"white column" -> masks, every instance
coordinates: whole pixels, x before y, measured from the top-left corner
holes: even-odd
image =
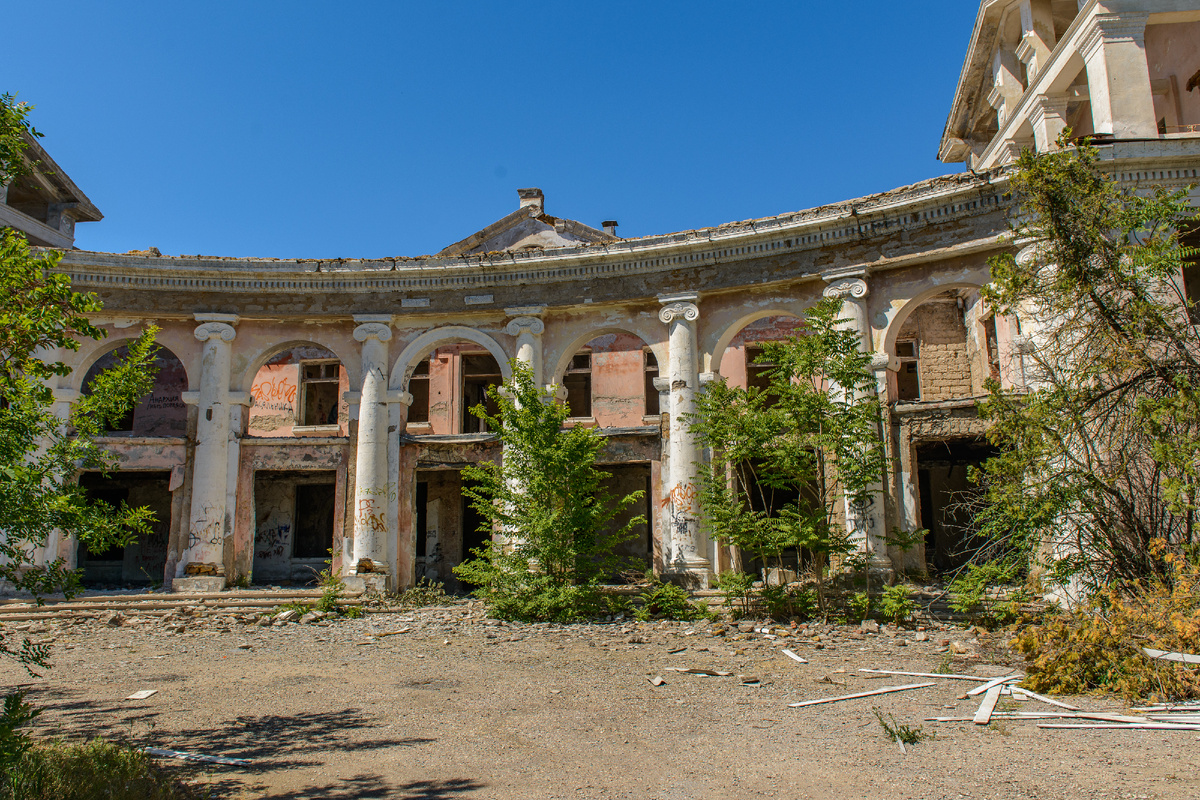
[[[386,576],[388,567],[388,532],[392,528],[390,511],[391,499],[398,493],[395,485],[389,486],[389,466],[388,462],[389,420],[387,376],[388,341],[392,338],[390,317],[356,316],[354,321],[363,323],[354,329],[354,338],[362,344],[362,362],[363,380],[360,397],[357,436],[352,551],[343,555],[344,573],[349,576],[378,575]],[[372,584],[387,583],[385,578],[369,579]],[[372,585],[377,590],[385,587]]]
[[[1040,95],[1035,98],[1031,107],[1029,118],[1034,134],[1035,148],[1037,152],[1046,152],[1056,147],[1057,140],[1066,127],[1066,111],[1069,97],[1065,94]]]
[[[232,532],[233,509],[229,501],[231,410],[235,399],[230,394],[232,348],[238,316],[223,314],[196,314],[195,319],[202,323],[194,331],[195,337],[203,343],[199,391],[184,398],[197,404],[198,414],[187,549],[177,566],[176,578],[199,575],[224,575],[224,538]]]
[[[1090,22],[1090,27],[1082,40],[1079,53],[1085,60],[1094,131],[1098,134],[1110,134],[1117,138],[1157,138],[1158,134],[1144,40],[1148,13],[1099,13]]]
[[[505,329],[508,334],[516,337],[516,359],[531,366],[534,373],[534,383],[538,386],[543,385],[543,364],[542,335],[545,329],[544,323],[539,317],[545,311],[545,306],[528,306],[522,307],[506,308],[505,313],[512,318],[507,324]]]
[[[667,378],[669,382],[670,411],[667,520],[670,536],[664,537],[668,550],[664,559],[667,573],[692,586],[707,587],[711,568],[698,519],[698,490],[696,479],[700,458],[695,436],[686,417],[695,413],[699,374],[695,323],[699,314],[694,293],[673,295],[660,295],[660,320],[669,326]]]
[[[881,482],[876,482],[867,488],[871,495],[861,506],[846,495],[844,502],[847,530],[858,547],[869,554],[871,567],[879,569],[891,569],[891,562],[886,552],[885,535],[885,520]],[[830,282],[823,292],[825,297],[836,297],[842,301],[840,316],[845,327],[858,332],[860,349],[864,352],[873,352],[873,347],[866,303],[869,288],[862,277],[851,275],[829,275],[824,278]],[[830,391],[836,394],[842,394],[841,387],[831,386]],[[886,381],[886,368],[882,374]]]

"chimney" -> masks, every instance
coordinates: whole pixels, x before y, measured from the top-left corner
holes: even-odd
[[[518,189],[518,193],[520,201],[519,208],[524,208],[530,206],[536,206],[540,208],[544,208],[544,196],[542,191],[538,188],[525,188],[523,189]]]
[[[606,233],[615,237],[617,236],[617,228],[619,223],[615,220],[607,220],[602,222],[602,226]]]

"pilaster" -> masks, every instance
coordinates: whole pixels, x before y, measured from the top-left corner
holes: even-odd
[[[1115,13],[1101,12],[1094,16],[1082,38],[1079,51],[1086,65],[1094,132],[1120,138],[1158,138],[1158,133],[1144,39],[1149,13]]]

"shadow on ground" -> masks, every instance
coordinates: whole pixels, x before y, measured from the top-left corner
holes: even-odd
[[[451,800],[485,788],[484,784],[472,779],[465,778],[441,780],[417,781],[391,787],[379,776],[369,776],[365,775],[321,786],[313,786],[293,791],[263,795],[261,800],[347,800]]]

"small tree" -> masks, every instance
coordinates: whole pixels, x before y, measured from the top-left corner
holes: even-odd
[[[833,557],[851,555],[856,544],[840,520],[845,499],[861,509],[872,501],[887,462],[879,435],[879,404],[868,368],[871,357],[861,349],[859,332],[845,326],[839,317],[841,301],[829,297],[809,309],[801,333],[783,342],[765,343],[757,362],[766,366],[769,387],[741,389],[718,379],[701,398],[691,424],[704,445],[712,449],[712,468],[700,478],[702,515],[715,539],[756,554],[766,564],[781,563],[785,552],[794,549],[801,564],[803,550],[810,554],[810,568],[821,578]],[[776,493],[786,501],[774,501]]]
[[[476,558],[454,568],[457,576],[477,586],[476,594],[488,601],[498,615],[512,618],[568,620],[593,614],[602,606],[597,583],[625,566],[615,549],[632,536],[634,527],[647,521],[639,514],[614,530],[614,519],[645,495],[641,490],[616,499],[602,484],[609,475],[595,466],[603,441],[596,430],[580,426],[564,427],[571,410],[535,384],[531,367],[514,359],[511,378],[502,386],[488,390],[499,411],[494,417],[481,404],[471,410],[499,435],[504,448],[501,463],[488,462],[464,468],[464,494],[482,518],[481,531],[501,534],[500,541],[487,541],[482,549],[473,551]]]
[[[989,437],[1002,453],[985,464],[979,475],[986,491],[978,522],[994,544],[993,552],[1025,567],[1032,560],[1047,568],[1052,583],[1075,579],[1089,588],[1171,574],[1170,563],[1152,543],[1196,544],[1197,471],[1200,466],[1200,338],[1194,311],[1179,281],[1186,258],[1197,255],[1180,245],[1179,232],[1196,226],[1196,211],[1188,205],[1186,191],[1123,192],[1099,167],[1097,152],[1085,144],[1073,149],[1065,135],[1058,151],[1040,154],[1027,150],[1018,158],[1011,188],[1023,214],[1017,236],[1037,243],[1032,259],[998,256],[990,261],[992,282],[982,293],[997,313],[1017,315],[1031,345],[1022,356],[1028,389],[1008,391],[992,381],[981,413],[992,422]]]

